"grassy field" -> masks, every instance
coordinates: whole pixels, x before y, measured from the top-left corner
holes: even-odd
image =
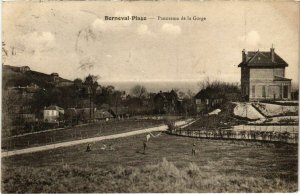
[[[165,122],[162,120],[141,120],[129,119],[127,120],[114,120],[106,122],[102,122],[78,127],[74,127],[55,131],[51,131],[35,134],[26,135],[26,136],[17,137],[10,139],[2,139],[2,149],[9,150],[20,149],[24,148],[44,145],[61,142],[93,137],[100,136],[108,135],[126,132],[145,128],[159,125]]]
[[[142,142],[146,135],[135,136],[94,143],[91,152],[85,152],[86,145],[81,145],[24,155],[2,158],[2,192],[123,192],[276,192],[295,192],[297,188],[297,146],[282,144],[220,140],[196,139],[168,135],[163,133],[160,137],[150,139],[145,155],[142,151]],[[196,143],[196,156],[191,155],[192,143]],[[102,150],[104,144],[112,149]]]

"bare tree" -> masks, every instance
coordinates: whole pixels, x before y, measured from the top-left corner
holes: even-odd
[[[137,101],[139,105],[138,111],[139,113],[141,109],[143,104],[143,100],[147,95],[147,90],[144,86],[140,85],[137,85],[133,87],[130,92],[131,94]]]
[[[84,83],[85,84],[87,88],[86,87],[86,92],[89,97],[90,105],[89,110],[90,108],[90,122],[94,121],[94,103],[97,89],[99,85],[97,81],[99,78],[99,76],[97,76],[89,74],[89,75],[85,78]]]
[[[131,90],[131,95],[140,99],[146,97],[147,95],[147,90],[144,86],[140,85],[138,85],[134,86]]]

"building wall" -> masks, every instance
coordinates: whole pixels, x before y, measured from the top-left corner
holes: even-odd
[[[219,98],[220,99],[195,99],[197,112],[198,113],[205,111],[211,110],[219,105],[223,102],[223,99]]]
[[[45,110],[44,109],[43,114],[44,121],[51,122],[56,122],[59,117],[59,111],[55,110]]]
[[[263,80],[273,80],[274,76],[278,76],[283,77],[285,76],[284,69],[284,68],[252,68],[250,70],[250,80],[258,79]]]
[[[274,100],[280,99],[284,99],[288,100],[291,99],[291,81],[270,81],[256,80],[252,80],[250,83],[250,93],[249,97],[250,101],[258,100],[262,100],[267,99],[271,100],[276,99]],[[284,90],[287,90],[286,96],[284,96]]]
[[[274,76],[285,77],[285,68],[251,68],[243,67],[241,70],[241,82],[242,96],[248,96],[250,101],[259,100],[270,99],[268,100],[277,99],[285,99],[287,100],[291,99],[291,81],[274,81]],[[288,95],[284,96],[284,90],[287,90],[287,94]]]
[[[241,70],[241,88],[242,96],[248,96],[249,94],[249,85],[250,73],[249,68],[245,67],[242,67]]]

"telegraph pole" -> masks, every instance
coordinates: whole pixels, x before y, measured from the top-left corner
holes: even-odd
[[[92,118],[92,101],[91,96],[92,98],[91,94],[92,94],[91,90],[91,86],[88,86],[88,92],[90,104],[90,108],[89,106],[90,112],[89,110],[90,114],[89,112],[90,116],[89,122],[91,122]]]

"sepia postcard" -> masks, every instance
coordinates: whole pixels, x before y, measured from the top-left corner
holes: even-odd
[[[1,159],[1,193],[224,193],[259,193],[298,192],[299,80],[298,76],[300,44],[300,3],[293,1],[53,1],[39,0],[33,1],[3,1],[2,6],[2,50]]]

